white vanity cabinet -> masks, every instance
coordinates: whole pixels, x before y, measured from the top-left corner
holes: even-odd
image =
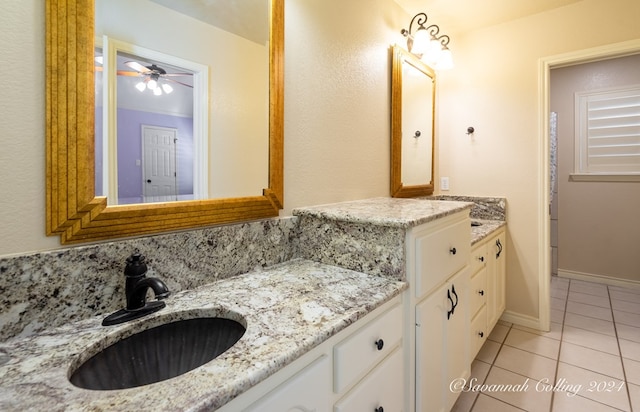
[[[465,210],[413,228],[407,234],[407,273],[411,287],[407,313],[409,336],[407,348],[412,354],[410,363],[409,380],[415,379],[409,388],[412,410],[423,412],[440,411],[450,411],[459,394],[448,389],[451,382],[458,378],[465,379],[469,377],[471,361],[468,344],[471,298],[469,259],[471,238],[469,211]]]
[[[405,400],[405,366],[403,330],[403,306],[401,297],[396,297],[310,351],[275,374],[222,407],[219,411],[286,412],[330,411],[341,412],[362,410],[371,411],[406,411]]]
[[[505,289],[505,253],[506,233],[504,228],[500,228],[488,238],[478,243],[472,248],[470,262],[471,274],[471,319],[470,344],[471,358],[475,357],[504,311],[506,302]]]

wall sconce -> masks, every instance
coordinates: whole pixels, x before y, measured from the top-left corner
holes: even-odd
[[[425,27],[428,17],[425,13],[418,13],[412,19],[410,23],[409,30],[405,29],[401,29],[401,34],[407,38],[407,45],[408,51],[417,56],[427,64],[439,70],[445,70],[453,67],[452,54],[448,47],[450,39],[448,35],[443,34],[438,36],[440,30],[438,25],[433,24]],[[418,27],[413,29],[414,21]]]

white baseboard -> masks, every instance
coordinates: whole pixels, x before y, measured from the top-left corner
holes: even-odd
[[[501,322],[502,321],[513,323],[522,326],[538,330],[544,331],[545,330],[541,327],[541,323],[539,318],[521,314],[506,310],[500,318]]]
[[[586,273],[566,270],[558,269],[558,277],[579,280],[616,286],[625,287],[636,289],[640,289],[640,281],[617,278],[606,276]]]

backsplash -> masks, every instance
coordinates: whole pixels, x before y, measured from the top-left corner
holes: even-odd
[[[173,293],[250,271],[258,267],[269,266],[293,259],[293,239],[297,238],[297,225],[295,216],[159,235],[12,257],[0,258],[0,342],[15,336],[25,336],[41,330],[62,325],[70,321],[110,313],[124,306],[124,274],[125,259],[136,250],[146,256],[149,269],[148,275],[162,279]]]
[[[470,219],[493,220],[506,221],[506,198],[496,197],[482,197],[466,196],[444,195],[437,195],[433,196],[423,197],[426,199],[450,201],[456,201],[473,202],[474,204],[471,209],[470,214]]]

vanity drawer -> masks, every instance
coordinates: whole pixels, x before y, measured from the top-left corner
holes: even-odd
[[[470,309],[471,316],[475,315],[482,306],[486,301],[486,269],[482,269],[482,270],[474,274],[471,279]]]
[[[488,336],[487,325],[487,311],[485,305],[476,315],[471,321],[470,330],[471,334],[470,339],[470,358],[474,359],[479,351],[486,340]]]
[[[334,351],[334,392],[339,393],[359,379],[391,352],[400,342],[402,338],[403,319],[401,305],[397,305],[374,320],[350,337],[335,346]]]
[[[482,246],[475,247],[471,252],[470,267],[471,265],[471,273],[474,274],[480,270],[486,267],[488,260],[488,256],[486,244],[482,244]]]
[[[380,410],[389,411],[402,411],[404,408],[404,395],[403,352],[401,348],[397,348],[394,353],[372,372],[360,383],[344,398],[335,404],[334,412],[371,411],[376,411]]]
[[[458,222],[424,235],[416,237],[415,244],[416,254],[416,282],[415,295],[419,298],[425,296],[433,289],[462,268],[468,263],[470,252],[470,223],[468,218]]]

